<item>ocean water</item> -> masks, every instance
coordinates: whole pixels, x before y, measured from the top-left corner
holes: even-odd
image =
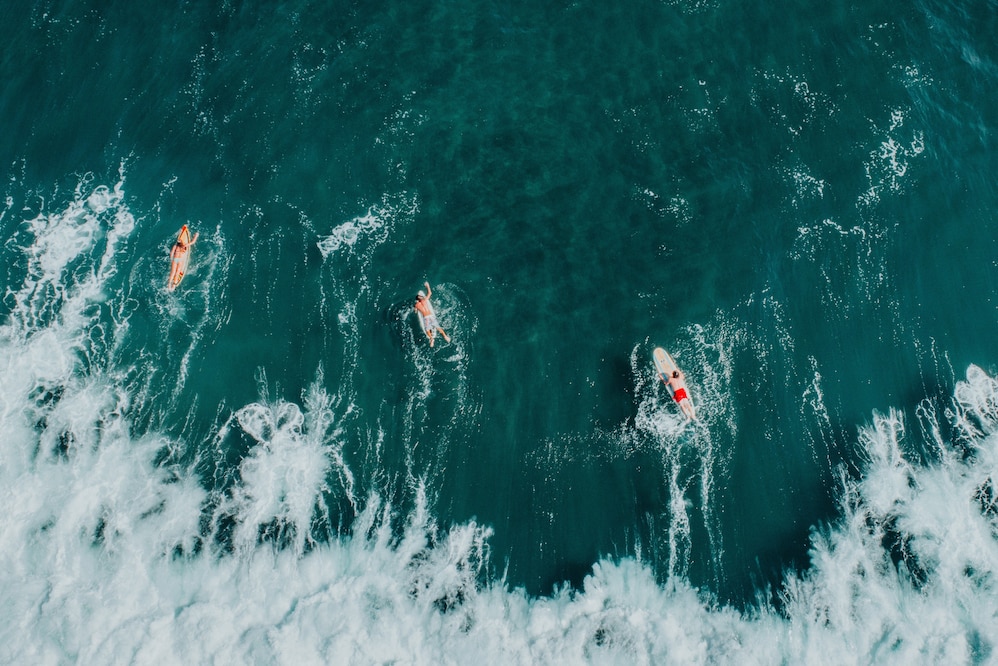
[[[2,169],[0,343],[0,660],[6,663],[416,663],[421,664],[992,663],[998,660],[998,302],[998,185],[993,172],[998,124],[998,2],[974,1],[771,3],[677,0],[627,2],[142,2],[34,0],[6,6],[0,102]],[[653,347],[665,346],[685,370],[701,421],[686,424],[653,372]],[[184,283],[167,293],[168,247],[184,222],[200,233]],[[428,347],[410,307],[425,280],[451,342]]]

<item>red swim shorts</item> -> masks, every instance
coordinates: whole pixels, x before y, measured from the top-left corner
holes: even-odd
[[[677,403],[683,400],[688,398],[687,394],[684,388],[679,388],[675,390],[674,399]]]

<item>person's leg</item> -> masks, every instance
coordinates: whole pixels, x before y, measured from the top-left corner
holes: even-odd
[[[695,413],[691,402],[689,398],[683,399],[682,405],[681,405],[684,413],[689,419],[693,419]]]

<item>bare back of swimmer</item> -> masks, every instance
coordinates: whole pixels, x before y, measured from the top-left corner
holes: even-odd
[[[176,241],[171,250],[171,258],[175,262],[179,261],[182,257],[197,240],[200,232],[196,232],[190,241],[190,243],[185,244],[179,239]]]
[[[199,232],[195,233],[188,243],[183,242],[182,236],[189,235],[189,230],[186,234],[182,233],[178,238],[172,247],[170,252],[171,264],[170,274],[168,280],[168,289],[172,291],[181,281],[186,270],[186,256],[189,251],[191,246],[198,240]]]
[[[684,414],[690,419],[695,419],[695,413],[694,408],[686,390],[685,375],[680,371],[677,368],[667,380],[663,379],[673,390],[673,398],[679,405]]]
[[[435,314],[433,307],[429,300],[432,293],[429,283],[425,283],[426,291],[419,290],[414,307],[414,308],[421,316],[423,329],[429,340],[431,348],[434,346],[435,338],[435,332],[439,332],[446,342],[450,342],[450,339],[446,332],[440,326]]]

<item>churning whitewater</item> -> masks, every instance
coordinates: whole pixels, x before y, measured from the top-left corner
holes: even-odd
[[[998,382],[977,366],[968,367],[947,401],[922,400],[911,420],[898,411],[872,414],[855,441],[863,468],[837,467],[837,512],[832,522],[812,526],[809,567],[787,572],[781,584],[741,608],[723,604],[687,579],[691,535],[681,516],[712,497],[708,442],[693,443],[649,384],[647,368],[636,362],[632,380],[642,400],[636,420],[620,425],[618,438],[652,438],[674,497],[667,574],[660,577],[642,556],[602,557],[578,586],[560,586],[550,595],[533,596],[509,582],[489,548],[495,529],[475,521],[446,526],[437,523],[432,475],[415,464],[408,478],[383,478],[373,466],[353,470],[343,457],[343,426],[358,408],[350,394],[328,393],[321,368],[302,395],[287,395],[260,374],[257,401],[207,407],[217,413],[212,430],[192,441],[196,428],[170,428],[192,348],[210,343],[228,307],[206,289],[186,292],[187,304],[162,290],[164,260],[144,260],[132,237],[144,221],[130,212],[125,181],[105,187],[84,179],[69,201],[48,200],[38,214],[12,226],[19,212],[9,200],[3,222],[17,230],[4,249],[9,265],[0,371],[0,559],[0,593],[5,614],[0,653],[6,663],[621,663],[977,663],[991,661],[998,636],[998,490]],[[209,229],[195,271],[223,275],[226,238]],[[144,354],[129,354],[137,321],[158,316],[174,338],[143,337]],[[406,213],[378,208],[344,223],[390,235],[376,217]],[[443,389],[458,403],[476,401],[459,382]],[[378,458],[384,434],[372,433],[365,456]],[[339,241],[316,237],[329,254],[348,241],[345,231]],[[175,384],[154,388],[165,373]]]
[[[0,96],[2,187],[0,206],[0,662],[23,664],[905,664],[998,663],[998,368],[996,328],[998,9],[993,0],[841,0],[776,4],[707,0],[437,2],[433,0],[152,3],[129,0],[32,0],[6,3]],[[655,371],[658,347],[682,370],[698,419],[688,423]],[[429,286],[442,336],[431,347],[416,315],[417,292]],[[185,225],[196,243],[175,245]]]

